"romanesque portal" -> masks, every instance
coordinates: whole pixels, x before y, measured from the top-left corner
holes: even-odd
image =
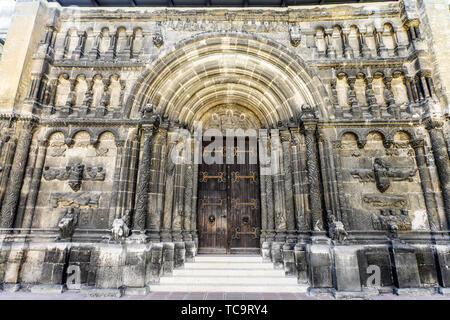
[[[405,0],[370,4],[347,4],[279,8],[207,9],[66,8],[46,1],[18,3],[0,62],[0,70],[9,76],[0,78],[1,139],[0,222],[0,281],[4,288],[33,287],[64,288],[68,270],[79,270],[79,283],[91,289],[149,288],[200,253],[257,253],[313,292],[378,292],[413,289],[446,291],[450,285],[448,224],[450,220],[450,171],[448,148],[448,74],[444,66],[446,41],[438,41],[441,31],[432,17],[443,12],[424,3]],[[221,140],[226,146],[226,137],[200,141],[200,150],[223,160],[221,164],[197,162],[186,154],[195,144],[199,124],[203,135],[207,130],[256,132],[256,136],[236,135],[230,154],[223,149],[208,150],[210,143]],[[27,47],[13,38],[25,35],[28,40]],[[22,20],[21,9],[37,19]],[[380,281],[372,281],[373,270],[380,273]],[[242,164],[233,160],[244,157]]]

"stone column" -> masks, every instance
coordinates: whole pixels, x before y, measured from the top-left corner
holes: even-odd
[[[284,187],[285,200],[286,220],[286,225],[288,236],[289,242],[294,242],[296,237],[295,234],[295,226],[294,203],[293,188],[292,173],[292,169],[291,162],[292,164],[291,149],[291,135],[289,131],[282,131],[281,136],[283,159]]]
[[[353,49],[350,45],[349,40],[349,36],[350,30],[348,29],[344,31],[343,32],[342,37],[344,57],[348,59],[353,59],[355,55]]]
[[[336,53],[333,46],[331,42],[331,38],[333,30],[331,29],[328,29],[324,30],[325,47],[325,56],[333,59],[336,58]]]
[[[26,166],[35,123],[33,120],[28,120],[23,123],[18,123],[17,131],[21,130],[20,139],[16,149],[8,183],[6,187],[5,196],[1,210],[1,218],[0,227],[5,228],[12,228],[14,221],[17,208],[19,202],[20,192],[22,185]]]
[[[278,156],[271,160],[279,161],[279,170],[275,174],[273,178],[274,209],[275,217],[275,221],[276,241],[284,242],[286,238],[286,231],[287,227],[286,220],[285,194],[284,189],[284,178],[283,157],[280,139],[278,132],[272,132],[271,135],[272,149],[272,153],[276,152]],[[273,148],[275,144],[276,148]]]
[[[426,163],[424,148],[424,139],[417,139],[410,142],[415,152],[416,160],[421,182],[422,189],[424,196],[430,228],[433,231],[439,230],[438,216],[437,205],[432,186],[431,178]]]
[[[320,179],[319,162],[317,156],[317,143],[316,139],[317,121],[310,108],[310,106],[304,105],[302,108],[303,112],[302,117],[302,130],[305,136],[307,166],[309,187],[309,194],[312,223],[311,228],[316,231],[322,231],[324,227],[322,215],[322,203]]]
[[[191,227],[191,232],[193,240],[195,244],[196,248],[198,248],[198,244],[197,225],[197,216],[198,186],[198,173],[199,165],[194,163],[193,172],[193,187],[192,206]]]
[[[431,94],[429,90],[428,86],[426,82],[425,76],[422,74],[419,75],[419,80],[423,89],[425,96],[424,98],[427,99],[431,98]]]
[[[34,170],[31,182],[30,191],[27,199],[23,222],[21,227],[26,229],[31,228],[36,204],[42,176],[43,168],[45,161],[47,150],[48,144],[48,140],[42,140],[39,144],[38,152]]]
[[[150,179],[150,171],[152,148],[152,142],[154,127],[151,123],[150,125],[143,125],[142,129],[143,139],[143,145],[142,158],[140,162],[139,178],[138,182],[136,200],[136,209],[134,217],[134,221],[133,232],[138,233],[144,233],[146,226],[146,218],[148,207],[148,195]]]
[[[140,143],[137,134],[136,138],[131,140],[131,147],[130,168],[130,172],[129,172],[125,196],[124,207],[127,208],[135,208],[135,195],[137,187],[137,182],[139,167]]]
[[[184,196],[184,233],[183,237],[186,242],[192,240],[191,233],[191,223],[192,205],[192,201],[193,189],[192,191],[193,183],[193,164],[186,164],[185,176],[185,180],[184,185],[185,185]]]
[[[184,183],[185,179],[185,164],[175,164],[175,177],[174,182],[173,197],[172,234],[173,240],[179,242],[183,240],[182,235],[183,230],[184,226],[184,195],[185,187]]]
[[[432,146],[432,150],[434,157],[440,182],[441,190],[444,202],[444,209],[446,214],[447,220],[448,225],[450,225],[450,165],[448,153],[443,132],[442,130],[443,124],[441,121],[434,119],[430,118],[424,121],[429,134]]]
[[[376,31],[376,39],[378,55],[382,57],[387,57],[388,55],[388,50],[384,43],[383,38],[383,30],[379,31]]]
[[[408,104],[412,103],[413,101],[412,93],[410,85],[407,80],[405,76],[401,76],[403,85],[406,91],[408,100]]]
[[[367,77],[366,80],[366,87],[365,94],[370,113],[371,113],[372,117],[377,118],[381,118],[381,112],[380,107],[377,102],[373,89],[373,78],[371,77]]]
[[[171,155],[173,149],[176,143],[177,137],[177,132],[169,132],[168,135],[169,146],[167,150],[167,156],[164,170],[166,171],[165,191],[164,202],[164,206],[162,226],[161,235],[162,241],[171,241],[172,239],[171,231],[172,225],[172,213],[174,194],[175,165],[172,160]]]
[[[152,242],[158,242],[160,239],[159,231],[160,231],[161,220],[161,216],[158,210],[158,196],[159,180],[161,161],[161,150],[163,141],[165,140],[164,137],[166,133],[165,130],[159,129],[155,136],[154,141],[151,159],[150,170],[150,180],[149,193],[148,195],[150,204],[148,209],[147,224],[147,228],[149,231],[149,236]]]
[[[192,236],[192,207],[193,185],[193,178],[194,180],[193,170],[194,164],[190,163],[191,164],[186,164],[186,170],[185,175],[186,177],[185,181],[184,202],[184,227],[183,238],[185,242],[186,256],[186,261],[193,261],[196,252],[195,247],[195,243]]]
[[[130,162],[132,154],[132,146],[133,142],[129,139],[126,140],[123,154],[121,158],[120,167],[120,177],[118,187],[118,197],[116,206],[115,211],[114,219],[120,218],[123,214],[123,210],[125,209],[126,195],[127,191],[126,188],[129,175],[131,170],[130,166]]]
[[[411,89],[413,100],[414,103],[418,103],[419,101],[419,97],[417,91],[417,89],[415,85],[414,78],[412,77],[408,77],[407,80],[407,84],[408,82],[409,86]]]
[[[336,173],[337,188],[337,192],[339,203],[339,209],[341,213],[341,218],[346,228],[351,228],[350,223],[348,210],[346,207],[346,203],[344,195],[344,190],[342,182],[343,182],[342,176],[340,156],[341,140],[337,140],[332,142],[332,153],[333,161]]]
[[[161,142],[160,157],[159,161],[160,161],[158,177],[158,184],[156,200],[156,216],[160,217],[158,223],[159,229],[162,227],[163,223],[164,197],[165,197],[164,193],[166,180],[166,164],[168,160],[167,149],[167,127],[163,127],[165,128],[160,128],[161,132]]]
[[[292,157],[293,157],[293,183],[294,191],[295,209],[296,231],[303,231],[308,229],[305,223],[305,218],[304,214],[305,210],[303,203],[302,181],[303,179],[302,175],[301,160],[300,149],[301,151],[301,138],[298,129],[291,129],[291,133],[293,137],[294,141]]]
[[[109,226],[111,226],[116,216],[117,209],[119,206],[118,198],[123,189],[120,188],[121,184],[121,179],[122,171],[127,170],[123,164],[125,162],[124,159],[127,156],[123,153],[126,149],[125,143],[124,141],[116,140],[116,157],[114,169],[114,173],[113,188],[111,194],[109,209]]]

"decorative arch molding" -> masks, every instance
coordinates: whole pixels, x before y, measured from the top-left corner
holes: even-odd
[[[130,118],[137,118],[141,107],[149,103],[154,104],[160,113],[168,115],[169,120],[178,120],[189,125],[197,118],[196,113],[205,108],[210,108],[212,104],[238,103],[245,106],[258,116],[261,122],[271,126],[297,116],[301,109],[301,105],[305,103],[318,107],[320,119],[328,119],[328,112],[331,108],[325,87],[317,75],[307,67],[303,60],[288,48],[274,41],[259,36],[242,33],[203,33],[185,40],[166,52],[143,72],[136,82],[127,101],[125,115]]]

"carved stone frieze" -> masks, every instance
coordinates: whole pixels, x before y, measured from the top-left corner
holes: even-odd
[[[50,203],[53,208],[62,207],[75,207],[77,208],[82,207],[86,207],[97,208],[99,204],[100,194],[88,192],[72,193],[57,192],[51,195]]]
[[[363,202],[373,207],[376,208],[402,208],[407,207],[408,203],[407,199],[405,196],[397,195],[390,195],[371,194],[367,194],[363,195]]]
[[[397,231],[406,231],[411,230],[412,224],[411,220],[406,209],[389,209],[381,209],[379,214],[372,214],[372,223],[375,230],[384,230],[388,231],[392,235],[396,237]]]
[[[413,178],[416,174],[417,168],[408,169],[398,168],[391,168],[385,161],[380,158],[375,158],[373,166],[373,169],[355,169],[350,171],[350,174],[355,178],[360,180],[360,182],[376,182],[377,187],[380,192],[385,192],[390,186],[390,181],[405,181],[403,180],[413,181]]]
[[[106,171],[103,167],[99,166],[95,167],[91,166],[86,166],[80,163],[75,164],[66,166],[65,168],[51,168],[48,166],[44,166],[43,176],[45,180],[49,181],[54,180],[58,180],[63,181],[68,180],[68,184],[74,191],[78,191],[81,187],[82,181],[105,181]]]

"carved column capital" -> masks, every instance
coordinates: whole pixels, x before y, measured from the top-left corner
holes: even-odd
[[[331,143],[333,148],[338,149],[339,149],[342,147],[342,143],[341,140],[333,140]]]
[[[428,118],[423,121],[423,122],[427,130],[440,129],[442,128],[444,123],[443,121],[439,119]]]
[[[410,141],[410,144],[413,149],[423,148],[425,145],[425,140],[423,139],[415,139]]]
[[[289,131],[281,131],[280,134],[280,139],[282,143],[286,143],[291,142],[291,135]]]
[[[41,139],[40,141],[39,139],[39,143],[38,141],[40,147],[44,148],[48,147],[49,143],[49,140],[47,139]]]

